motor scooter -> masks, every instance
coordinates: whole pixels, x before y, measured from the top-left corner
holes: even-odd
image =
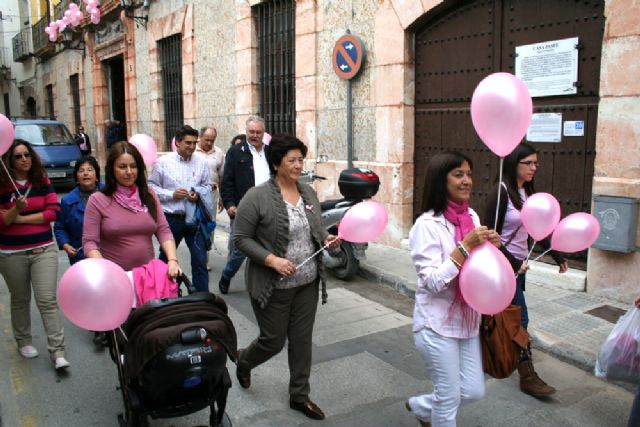
[[[322,224],[329,233],[337,235],[340,221],[349,209],[356,204],[375,195],[378,191],[380,183],[378,175],[369,169],[359,168],[350,168],[342,171],[339,177],[338,185],[343,198],[323,201],[321,203],[321,210]],[[365,252],[368,247],[368,243],[356,243],[344,241],[339,247],[333,250],[324,250],[322,254],[325,267],[337,278],[347,281],[356,276],[359,270],[359,262],[367,258]],[[317,175],[312,171],[303,171],[299,179],[301,182],[309,184],[318,180],[323,180],[327,178]]]

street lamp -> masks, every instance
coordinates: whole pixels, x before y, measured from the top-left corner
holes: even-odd
[[[125,12],[126,17],[134,19],[136,23],[136,26],[143,26],[146,30],[148,19],[149,0],[120,0],[120,4],[122,8]],[[144,15],[135,15],[135,10],[142,7],[144,11]]]
[[[67,27],[61,32],[62,38],[58,40],[66,49],[79,50],[84,51],[85,47],[85,43],[82,36],[82,32],[78,32],[71,29],[72,28]]]

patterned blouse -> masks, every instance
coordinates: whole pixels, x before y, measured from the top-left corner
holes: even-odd
[[[311,235],[311,230],[304,209],[304,204],[301,196],[295,206],[285,201],[289,219],[289,234],[288,245],[286,253],[286,258],[292,262],[296,266],[300,264],[315,252],[314,244]],[[289,278],[284,278],[275,284],[276,289],[288,289],[308,284],[316,279],[318,270],[317,258],[306,263],[298,269],[294,275]]]

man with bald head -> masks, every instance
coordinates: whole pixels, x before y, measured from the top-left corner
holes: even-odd
[[[222,201],[219,197],[219,189],[222,179],[224,164],[224,155],[223,150],[216,146],[215,143],[217,136],[217,130],[211,126],[205,126],[200,129],[198,143],[195,151],[195,155],[202,157],[208,165],[212,199],[212,206],[219,206],[214,213],[212,218],[215,222],[216,218],[215,213],[221,212],[224,207]],[[209,252],[207,268],[210,271],[210,250]],[[211,232],[211,239],[213,242],[214,232]]]

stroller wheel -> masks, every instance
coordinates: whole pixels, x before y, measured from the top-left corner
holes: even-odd
[[[148,427],[149,425],[147,416],[136,411],[130,410],[128,412],[126,427]]]

